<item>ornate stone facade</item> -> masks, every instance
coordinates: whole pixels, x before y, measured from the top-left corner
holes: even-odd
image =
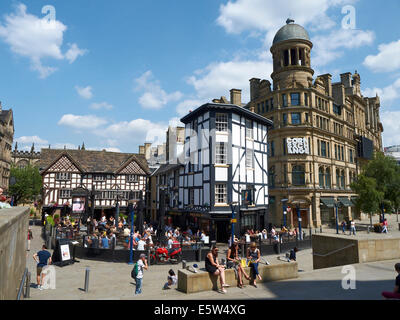
[[[278,31],[271,49],[273,57],[273,72],[271,76],[273,84],[266,80],[250,79],[251,100],[247,107],[275,122],[269,136],[269,181],[270,201],[269,206],[271,223],[279,225],[284,223],[298,225],[297,210],[299,210],[303,227],[314,227],[335,222],[335,204],[339,206],[338,210],[339,220],[357,216],[350,198],[357,196],[351,191],[350,184],[360,171],[361,166],[371,155],[373,151],[382,151],[382,137],[383,127],[379,117],[380,103],[379,97],[368,98],[361,95],[361,77],[357,72],[340,74],[341,81],[333,84],[331,74],[320,75],[314,79],[314,71],[311,66],[310,54],[313,46],[305,29],[289,20],[288,24]],[[293,140],[297,143],[299,138],[307,147],[293,149]]]
[[[0,187],[5,190],[8,190],[9,184],[10,173],[11,163],[11,153],[14,135],[14,126],[13,113],[12,109],[8,110],[2,110],[2,106],[0,101],[0,180]]]

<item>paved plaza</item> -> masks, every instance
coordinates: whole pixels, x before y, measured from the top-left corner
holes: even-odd
[[[134,296],[134,282],[129,275],[133,266],[123,263],[101,262],[81,259],[79,263],[63,267],[56,267],[56,289],[40,291],[32,287],[31,292],[31,299],[38,300],[111,300],[147,299],[145,300],[220,299],[291,299],[297,300],[312,299],[330,300],[335,299],[346,299],[381,300],[381,291],[391,291],[394,286],[395,271],[393,266],[399,260],[377,262],[353,265],[356,271],[356,290],[343,290],[342,281],[346,274],[342,273],[343,266],[314,271],[312,264],[312,249],[298,251],[299,278],[291,280],[265,283],[259,283],[258,288],[248,286],[242,289],[235,287],[228,288],[228,294],[222,294],[213,291],[203,292],[187,295],[175,289],[162,290],[163,285],[166,281],[168,269],[172,268],[176,273],[182,265],[161,265],[151,266],[144,276],[143,294]],[[33,227],[34,236],[31,251],[27,253],[27,264],[32,276],[32,282],[36,282],[35,276],[36,265],[32,257],[35,252],[39,250],[42,243],[40,236],[41,227]],[[389,234],[368,234],[364,232],[359,232],[356,238],[374,237],[389,237],[400,236],[400,232],[394,229],[396,222],[395,218],[391,222],[392,228]],[[283,261],[284,252],[280,255],[264,256],[264,260],[268,260],[272,264],[288,262]],[[83,289],[86,268],[90,268],[89,292],[85,293]],[[334,230],[325,230],[325,233],[334,233]],[[198,263],[200,268],[204,267],[204,262]],[[221,258],[225,258],[222,251]],[[350,237],[348,234],[342,237]]]

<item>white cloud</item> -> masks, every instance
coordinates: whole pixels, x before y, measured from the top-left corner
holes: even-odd
[[[79,49],[77,45],[78,44],[72,43],[74,44],[69,44],[70,47],[68,51],[66,52],[65,57],[69,62],[71,64],[80,56],[82,56],[88,52],[86,49]]]
[[[82,98],[87,99],[91,99],[93,97],[92,88],[91,86],[83,87],[75,86],[75,88],[77,92]]]
[[[76,58],[84,53],[84,50],[79,49],[76,44],[71,44],[69,49],[64,56],[61,49],[63,42],[63,36],[67,28],[61,21],[42,19],[34,15],[27,13],[27,7],[23,4],[19,4],[16,8],[16,12],[5,16],[4,24],[0,24],[0,38],[10,46],[11,51],[16,54],[30,59],[31,65],[31,69],[39,72],[40,78],[45,78],[57,70],[56,68],[42,65],[42,59],[49,59],[62,60],[67,59],[70,63],[74,62]]]
[[[382,44],[378,46],[379,53],[376,55],[370,55],[366,57],[363,64],[367,67],[374,72],[389,72],[394,71],[400,69],[400,40],[386,44]]]
[[[93,115],[84,115],[84,116],[69,114],[67,114],[62,116],[62,117],[58,123],[60,125],[68,126],[77,129],[94,129],[104,125],[107,123],[107,120],[97,117]]]
[[[198,99],[186,101],[186,104],[183,103],[178,106],[178,112],[185,110],[185,107],[190,107],[190,103],[196,100],[202,101],[205,99],[209,101],[222,95],[226,96],[228,100],[230,99],[229,94],[229,90],[234,88],[243,90],[242,97],[242,103],[248,102],[249,98],[249,79],[256,77],[264,79],[269,78],[273,69],[271,57],[260,57],[260,59],[252,60],[238,60],[223,62],[218,62],[212,63],[202,70],[195,71],[195,74],[188,79],[188,83],[194,86],[198,96]]]
[[[379,96],[381,101],[381,105],[384,107],[388,107],[392,106],[394,102],[397,102],[400,97],[400,78],[399,78],[392,84],[384,88],[367,88],[363,91],[363,95],[365,96],[374,97],[377,93]]]
[[[384,146],[386,146],[399,145],[400,137],[400,123],[398,119],[400,118],[400,111],[389,111],[381,113],[380,117],[383,124],[384,129],[383,138]]]
[[[226,4],[220,5],[220,15],[217,20],[218,24],[225,28],[228,33],[238,34],[245,31],[255,32],[260,31],[266,33],[268,41],[271,42],[277,30],[282,27],[288,17],[294,18],[297,23],[304,26],[308,26],[312,29],[318,30],[331,28],[336,23],[326,15],[329,8],[345,4],[347,5],[355,2],[358,0],[288,0],[284,1],[268,0],[231,0]]]
[[[17,142],[23,144],[29,144],[31,145],[32,143],[39,144],[48,144],[48,141],[40,138],[39,136],[23,136],[16,139],[14,140]]]
[[[313,66],[323,66],[341,57],[345,52],[340,49],[354,49],[366,45],[371,45],[376,37],[373,31],[369,31],[346,29],[338,29],[332,31],[330,34],[317,36],[313,38],[314,47],[312,62]]]
[[[91,109],[98,110],[102,109],[109,110],[113,109],[113,105],[110,104],[106,102],[102,102],[100,103],[92,103],[90,106]]]
[[[180,100],[183,96],[182,92],[177,91],[172,93],[168,93],[162,89],[160,85],[158,80],[154,79],[153,75],[151,71],[147,71],[139,78],[135,79],[136,84],[135,91],[145,91],[139,99],[139,102],[142,107],[148,109],[160,109],[169,103]]]

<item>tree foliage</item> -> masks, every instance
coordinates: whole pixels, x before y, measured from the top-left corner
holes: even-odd
[[[23,168],[19,168],[14,166],[11,167],[10,175],[10,179],[9,192],[13,197],[15,203],[23,203],[31,201],[40,194],[42,186],[42,178],[37,167],[29,165]]]
[[[363,169],[357,180],[351,184],[351,188],[358,194],[357,207],[364,212],[372,214],[379,212],[384,207],[387,212],[389,212],[400,207],[400,168],[395,159],[379,152],[374,154],[374,157]]]

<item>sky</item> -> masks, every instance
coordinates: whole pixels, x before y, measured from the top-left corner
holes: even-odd
[[[400,145],[400,106],[397,102],[400,97],[400,29],[398,19],[400,4],[398,0],[375,1],[367,0],[212,0],[193,1],[187,0],[115,0],[40,0],[30,1],[0,0],[0,99],[3,109],[13,109],[15,125],[15,139],[19,148],[29,150],[34,142],[37,151],[42,147],[63,148],[76,148],[84,142],[87,149],[137,153],[139,145],[148,142],[156,144],[165,141],[165,133],[169,125],[178,125],[182,117],[202,104],[223,96],[229,97],[229,90],[233,88],[243,89],[243,102],[249,102],[249,79],[255,77],[269,80],[272,72],[272,58],[269,50],[274,36],[289,16],[307,29],[314,45],[311,63],[316,75],[331,73],[335,82],[340,81],[340,73],[357,71],[361,76],[363,95],[373,97],[378,93],[381,98],[381,118],[384,128],[384,146]]]

